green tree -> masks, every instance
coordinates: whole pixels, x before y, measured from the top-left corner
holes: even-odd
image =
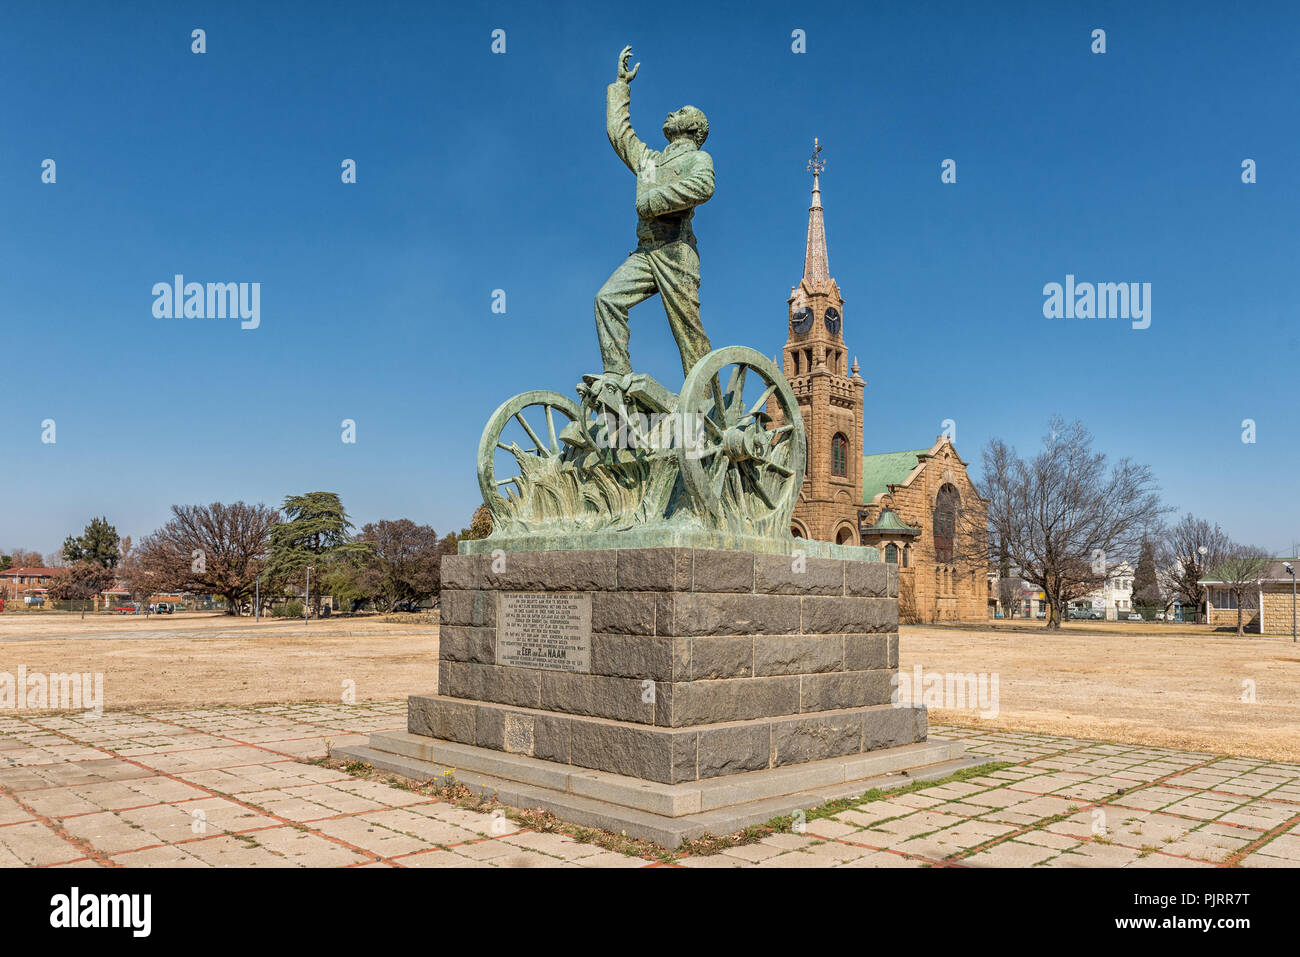
[[[68,536],[63,546],[63,558],[68,563],[90,562],[111,570],[116,567],[120,559],[120,538],[115,527],[109,524],[105,517],[93,518],[79,537]]]
[[[1144,617],[1152,618],[1155,610],[1164,610],[1164,598],[1157,578],[1155,544],[1149,539],[1143,539],[1132,585],[1133,604],[1137,607],[1143,609]]]
[[[368,544],[355,542],[352,535],[353,526],[337,493],[316,491],[287,497],[281,508],[285,520],[271,526],[267,568],[271,579],[280,587],[305,585],[307,570],[311,568],[313,577],[320,581],[339,563],[368,554],[371,548]],[[321,591],[314,588],[311,603],[315,612],[319,613]]]

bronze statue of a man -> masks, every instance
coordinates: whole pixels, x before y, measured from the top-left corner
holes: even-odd
[[[667,116],[662,131],[669,144],[662,152],[651,149],[636,136],[629,118],[630,87],[640,65],[627,68],[632,54],[630,45],[619,54],[617,80],[607,87],[607,136],[617,155],[637,177],[636,198],[638,246],[602,286],[595,298],[595,317],[605,373],[621,375],[630,374],[628,317],[630,308],[659,293],[681,355],[684,375],[712,348],[700,320],[698,289],[700,279],[699,260],[691,224],[695,207],[707,201],[714,193],[714,172],[711,157],[701,149],[709,131],[705,113],[689,105]]]

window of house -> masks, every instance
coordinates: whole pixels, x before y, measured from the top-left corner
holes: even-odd
[[[848,447],[848,441],[843,434],[837,433],[832,440],[832,474],[839,477],[847,477]]]
[[[1237,600],[1235,594],[1229,590],[1225,589],[1216,589],[1212,591],[1212,603],[1214,608],[1220,610],[1236,610],[1238,606]]]

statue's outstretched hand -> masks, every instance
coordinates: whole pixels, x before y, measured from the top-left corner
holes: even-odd
[[[624,47],[619,56],[617,80],[628,84],[635,78],[640,66],[639,62],[629,70],[628,66],[628,62],[632,56],[632,49],[630,45]]]

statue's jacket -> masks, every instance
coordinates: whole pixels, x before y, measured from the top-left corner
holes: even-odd
[[[687,140],[678,140],[661,152],[651,149],[637,137],[631,125],[629,112],[630,88],[625,82],[615,82],[607,87],[607,134],[611,144],[620,158],[637,177],[636,204],[638,216],[638,249],[645,250],[680,241],[695,247],[695,237],[691,227],[694,207],[708,200],[714,193],[714,171],[711,156]]]

